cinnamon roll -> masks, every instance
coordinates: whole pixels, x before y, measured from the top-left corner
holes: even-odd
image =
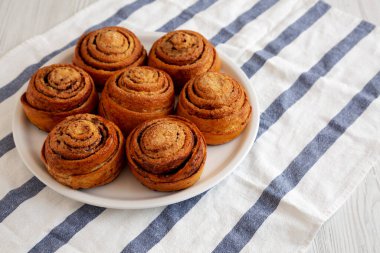
[[[140,41],[135,35],[135,34],[126,28],[113,26],[115,27],[106,27],[84,34],[78,41],[75,50],[73,61],[74,64],[82,68],[91,75],[98,89],[102,89],[107,79],[117,71],[132,66],[139,66],[144,64],[146,57],[146,51]]]
[[[85,188],[89,188],[106,184],[112,181],[119,175],[124,159],[123,154],[124,150],[123,135],[117,126],[113,123],[99,116],[88,114],[78,114],[73,116],[68,117],[57,125],[48,135],[42,148],[41,157],[48,171],[54,179],[61,183],[74,189]]]
[[[139,124],[147,120],[162,117],[173,113],[175,100],[174,87],[170,76],[163,71],[145,66],[131,67],[112,76],[108,80],[101,96],[99,107],[99,114],[112,121],[119,126],[123,133],[127,136],[131,130]]]
[[[29,82],[27,90],[21,97],[21,102],[25,113],[28,119],[35,125],[42,130],[48,132],[58,123],[68,116],[80,113],[86,113],[91,112],[96,108],[98,101],[98,96],[92,78],[83,70],[71,64],[54,64],[40,69],[33,75]]]
[[[180,94],[177,109],[177,114],[188,119],[196,124],[205,137],[207,144],[214,145],[222,144],[230,141],[239,135],[246,127],[251,117],[252,109],[245,91],[243,87],[235,80],[231,77],[225,74],[214,72],[207,72],[192,79],[188,82]]]
[[[187,81],[196,75],[209,71],[220,71],[221,63],[215,49],[211,43],[207,39],[197,32],[186,30],[176,30],[178,31],[169,32],[154,43],[149,53],[148,61],[148,65],[154,67],[161,69],[168,73],[172,78],[177,92],[179,92]]]
[[[194,184],[199,178],[202,172],[206,158],[206,145],[202,134],[194,124],[187,120],[177,116],[170,116],[163,118],[157,119],[144,122],[134,129],[128,137],[126,144],[126,150],[128,165],[134,176],[144,185],[151,189],[159,191],[174,191],[184,189]]]

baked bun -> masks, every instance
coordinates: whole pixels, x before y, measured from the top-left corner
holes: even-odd
[[[147,121],[136,127],[128,137],[126,144],[127,161],[130,169],[135,177],[144,185],[151,189],[159,191],[177,191],[191,186],[199,179],[203,169],[206,158],[206,145],[203,136],[196,126],[188,120],[175,116],[170,116],[163,118]]]
[[[228,75],[216,72],[207,72],[192,79],[188,82],[180,94],[177,109],[177,115],[184,117],[196,124],[205,137],[207,144],[214,145],[222,144],[230,141],[242,133],[251,118],[252,109],[245,91],[243,87],[238,82]]]
[[[108,78],[116,72],[127,67],[143,65],[146,59],[146,51],[140,41],[133,32],[125,28],[113,26],[115,27],[106,27],[84,34],[78,41],[75,50],[73,61],[74,64],[82,68],[90,74],[94,80],[96,87],[101,90]]]
[[[175,87],[177,93],[181,90],[185,83],[196,75],[209,71],[220,71],[221,63],[214,47],[207,39],[197,32],[186,30],[177,30],[166,34],[154,43],[149,53],[148,61],[148,65],[165,71],[172,77]]]
[[[70,64],[54,64],[40,69],[33,75],[29,82],[27,90],[21,97],[21,102],[25,113],[28,119],[41,130],[49,132],[54,126],[68,116],[80,113],[88,113],[94,111],[98,102],[98,96],[92,78],[82,69]]]
[[[42,148],[41,156],[47,170],[54,179],[61,183],[74,189],[85,188],[90,188],[106,184],[114,180],[120,174],[124,159],[124,150],[123,135],[117,126],[113,123],[99,116],[91,114],[79,114],[68,117],[57,125],[48,135]]]
[[[144,121],[165,116],[173,113],[175,100],[174,87],[170,76],[163,71],[145,66],[131,67],[112,76],[107,82],[101,96],[99,107],[99,114],[112,121],[119,126],[123,133],[127,136],[133,128]]]

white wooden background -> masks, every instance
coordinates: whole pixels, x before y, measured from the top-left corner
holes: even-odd
[[[380,167],[378,168],[373,168],[367,177],[341,209],[323,226],[314,240],[310,248],[309,253],[325,253],[329,252],[344,253],[380,253]],[[33,36],[44,32],[97,0],[0,0],[0,57],[9,50],[29,38]],[[380,26],[380,0],[324,0],[333,6],[374,23]]]

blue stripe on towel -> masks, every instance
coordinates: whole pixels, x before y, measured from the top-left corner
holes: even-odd
[[[88,205],[87,204],[82,206],[77,210],[66,218],[63,222],[58,225],[46,236],[32,248],[29,252],[34,253],[38,253],[42,252],[47,253],[54,252],[68,242],[71,238],[91,221],[100,215],[105,209],[104,208]]]
[[[318,20],[329,10],[331,6],[327,4],[322,1],[319,1],[302,16],[291,25],[287,28],[275,39],[265,46],[265,48],[253,54],[251,58],[242,66],[242,69],[250,79],[266,62],[266,61],[275,56],[284,48],[296,39],[301,34],[310,27]]]
[[[137,252],[135,253],[147,252],[163,238],[182,217],[207,193],[205,192],[185,201],[170,205],[163,210],[158,217],[154,219],[144,231],[145,232],[141,233],[124,248],[122,252],[125,253],[130,253]]]
[[[294,84],[275,99],[269,107],[261,114],[260,121],[260,126],[258,136],[259,137],[266,131],[292,106],[303,97],[318,80],[329,72],[348,52],[359,42],[373,30],[376,27],[368,22],[362,21],[353,31],[325,54],[320,61],[315,64],[310,70],[301,74]]]
[[[16,208],[26,200],[34,196],[40,192],[45,186],[44,184],[35,177],[33,177],[30,179],[25,183],[19,187],[8,192],[0,201],[0,223],[13,212]]]
[[[216,0],[200,0],[195,3],[186,9],[182,11],[179,15],[165,24],[160,28],[155,31],[162,32],[168,32],[175,29],[189,20],[196,14],[206,9],[216,2],[218,1]]]
[[[238,32],[248,23],[254,20],[263,13],[269,9],[280,0],[261,0],[254,5],[248,10],[243,13],[227,26],[223,28],[212,38],[211,38],[210,42],[216,46],[219,44],[224,43],[234,36]]]
[[[2,139],[0,141],[0,158],[9,151],[13,149],[15,146],[15,144],[13,138],[13,134],[11,133],[7,135]]]
[[[305,175],[336,141],[362,114],[368,107],[380,94],[380,71],[363,89],[352,98],[349,102],[314,138],[289,165],[286,169],[269,184],[256,202],[241,218],[233,228],[218,245],[213,252],[239,252],[245,246],[268,217],[275,211],[283,197],[296,186]]]

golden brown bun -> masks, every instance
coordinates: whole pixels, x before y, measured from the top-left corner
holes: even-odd
[[[144,64],[146,59],[146,51],[140,41],[135,35],[135,34],[126,28],[113,26],[115,27],[106,27],[84,34],[78,41],[75,50],[73,61],[74,64],[82,68],[90,74],[94,80],[96,87],[101,90],[109,77],[118,71],[131,66],[139,66]]]
[[[231,77],[225,74],[214,72],[208,72],[194,78],[187,83],[180,94],[177,109],[177,114],[188,119],[197,125],[205,137],[207,144],[214,145],[222,144],[230,141],[242,133],[251,118],[252,109],[245,91],[243,87],[235,80]]]
[[[168,73],[172,77],[177,93],[181,90],[185,83],[196,75],[209,71],[220,71],[221,63],[214,47],[209,41],[200,34],[196,32],[187,30],[176,30],[168,33],[156,41],[153,45],[149,53],[148,61],[148,65],[154,67],[161,69]]]
[[[98,101],[98,96],[92,78],[83,70],[71,64],[54,64],[40,69],[33,75],[29,82],[27,90],[21,97],[21,101],[25,114],[32,123],[42,130],[49,132],[52,128],[66,117],[72,115],[80,113],[86,113],[93,112],[97,105]]]
[[[99,114],[112,121],[119,126],[123,133],[127,136],[133,128],[144,121],[165,116],[173,113],[175,100],[174,87],[170,76],[163,71],[145,66],[132,67],[118,73],[109,78],[102,93],[99,108]]]
[[[187,188],[194,184],[199,178],[202,172],[206,158],[206,145],[203,137],[199,130],[194,124],[187,120],[177,116],[170,116],[163,118],[147,121],[135,128],[128,137],[126,144],[126,150],[128,165],[134,176],[143,184],[151,189],[159,191],[174,191]]]
[[[114,180],[120,174],[124,159],[124,148],[123,135],[117,126],[113,123],[99,116],[91,114],[78,114],[73,116],[68,117],[54,128],[48,135],[42,148],[41,155],[43,161],[48,171],[54,179],[61,183],[74,189],[85,188],[89,188],[106,184]]]

